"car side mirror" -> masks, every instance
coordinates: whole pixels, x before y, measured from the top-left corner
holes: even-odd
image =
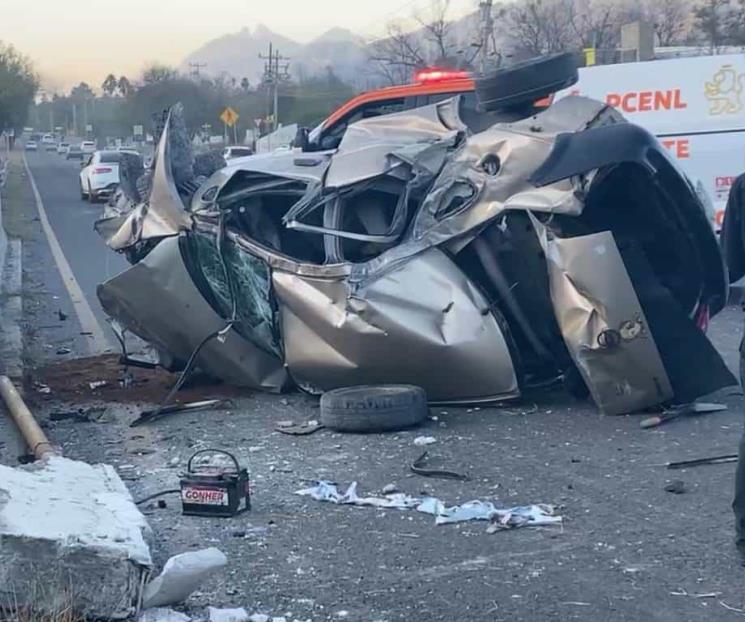
[[[300,151],[307,151],[309,144],[309,131],[307,127],[298,127],[295,138],[293,142],[293,146],[302,150]]]

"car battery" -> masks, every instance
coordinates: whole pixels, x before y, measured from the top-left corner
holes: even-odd
[[[250,509],[250,499],[249,476],[247,469],[240,467],[235,457],[226,451],[213,449],[204,449],[193,454],[189,460],[186,472],[181,474],[180,485],[183,514],[195,516],[230,517]],[[223,459],[218,462],[213,460],[206,462],[202,459],[202,464],[195,465],[194,461],[197,456],[204,458],[205,454],[227,456],[228,462]]]

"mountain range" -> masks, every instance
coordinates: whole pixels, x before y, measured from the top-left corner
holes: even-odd
[[[369,69],[370,43],[360,36],[344,28],[333,28],[307,43],[300,43],[272,31],[264,25],[258,25],[252,30],[246,27],[237,32],[225,35],[207,42],[184,59],[180,70],[188,72],[190,63],[206,64],[202,71],[211,75],[226,73],[240,81],[245,76],[253,85],[261,79],[265,61],[260,55],[267,56],[270,45],[283,56],[288,58],[288,70],[292,77],[298,80],[324,74],[330,69],[337,77],[359,89],[366,89],[381,83],[382,78]],[[477,14],[471,14],[454,21],[451,26],[451,36],[462,48],[467,49],[476,27]]]
[[[261,79],[266,61],[259,57],[268,55],[270,45],[284,57],[290,59],[279,64],[288,63],[289,72],[296,80],[325,73],[329,67],[340,78],[346,82],[357,83],[360,77],[360,69],[364,67],[367,59],[367,46],[362,38],[347,30],[340,28],[333,28],[308,43],[299,43],[272,31],[262,24],[253,29],[244,28],[237,32],[225,35],[208,42],[187,56],[180,69],[188,73],[190,63],[206,64],[203,71],[211,75],[226,73],[240,80],[245,77],[254,84]]]

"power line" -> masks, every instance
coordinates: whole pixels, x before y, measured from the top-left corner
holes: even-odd
[[[280,81],[285,81],[289,79],[289,62],[283,62],[280,70],[280,61],[289,61],[291,58],[280,55],[279,50],[275,50],[270,41],[268,55],[258,54],[259,58],[266,61],[264,68],[264,74],[263,78],[265,83],[273,86],[273,128],[275,131],[278,127],[278,90]]]

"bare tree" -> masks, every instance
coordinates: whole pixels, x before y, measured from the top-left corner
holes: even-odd
[[[581,48],[592,47],[601,51],[616,48],[620,34],[620,28],[623,23],[630,20],[627,7],[624,3],[617,0],[573,0],[572,23],[576,45]]]
[[[575,9],[573,0],[522,0],[509,5],[499,15],[497,24],[503,34],[519,54],[535,56],[554,53],[575,48]]]
[[[450,0],[433,0],[425,15],[421,13],[415,15],[416,20],[422,28],[424,41],[434,48],[434,53],[430,55],[435,57],[435,62],[444,60],[449,58],[454,50],[455,44],[451,36],[452,26],[452,22],[448,19],[448,15],[450,6]]]
[[[453,22],[450,17],[450,0],[432,0],[427,10],[414,15],[414,19],[419,26],[416,30],[409,31],[399,22],[394,22],[388,25],[386,36],[370,45],[369,59],[382,77],[391,84],[400,84],[410,80],[412,73],[416,70],[427,66],[443,64],[448,66],[469,67],[479,52],[479,45],[463,44],[458,39]]]
[[[712,54],[717,53],[723,44],[724,46],[727,27],[727,20],[729,4],[729,0],[702,0],[694,9],[696,27]]]
[[[659,45],[665,47],[683,43],[691,32],[693,25],[693,8],[691,0],[644,0],[641,6],[642,17],[649,22],[652,23]]]

